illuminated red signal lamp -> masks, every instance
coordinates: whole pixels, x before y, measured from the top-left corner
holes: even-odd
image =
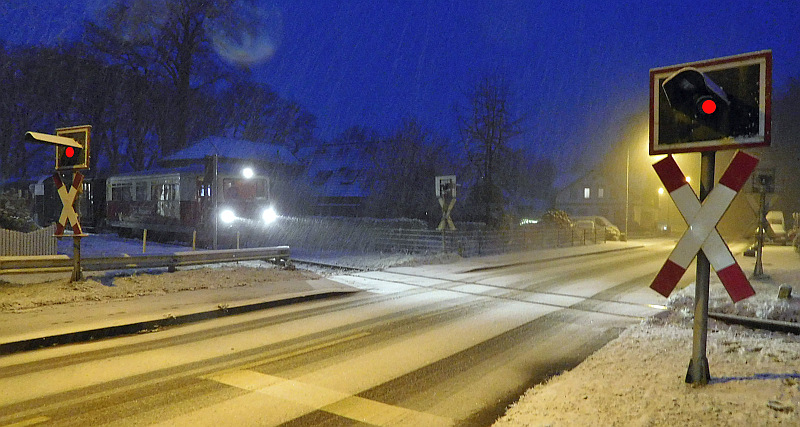
[[[717,106],[716,102],[712,99],[706,99],[701,102],[700,106],[702,112],[708,115],[712,114],[717,110]]]

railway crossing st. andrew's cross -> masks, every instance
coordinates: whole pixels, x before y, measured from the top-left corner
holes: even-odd
[[[651,287],[666,297],[671,293],[695,256],[697,260],[692,354],[685,382],[703,385],[709,382],[710,376],[706,354],[710,267],[714,268],[732,299],[736,302],[753,295],[754,290],[717,231],[716,225],[754,169],[758,161],[755,157],[738,152],[715,189],[714,182],[716,150],[739,149],[770,146],[771,138],[771,117],[772,51],[766,50],[756,52],[650,69],[650,94],[649,151],[651,155],[664,154],[670,155],[653,166],[687,222],[688,228],[653,281]],[[701,174],[699,199],[687,182],[671,154],[701,152]]]
[[[729,166],[719,181],[719,185],[712,190],[702,204],[684,176],[673,157],[669,156],[658,162],[653,166],[662,182],[689,226],[670,255],[668,259],[651,284],[651,288],[668,297],[698,252],[702,249],[733,301],[737,302],[755,294],[752,287],[715,227],[757,165],[758,159],[739,150],[735,155]]]

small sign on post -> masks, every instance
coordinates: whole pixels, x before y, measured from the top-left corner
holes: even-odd
[[[445,227],[449,228],[451,231],[456,229],[451,217],[451,213],[456,201],[456,175],[449,175],[447,176],[437,176],[435,182],[435,190],[440,206],[442,209],[442,218],[437,228],[440,231],[444,231]]]

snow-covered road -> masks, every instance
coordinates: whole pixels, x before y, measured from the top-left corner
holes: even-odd
[[[669,244],[655,244],[636,248],[608,245],[605,253],[577,256],[583,249],[554,253],[534,252],[521,255],[356,273],[331,278],[366,291],[344,299],[311,302],[182,327],[151,334],[0,358],[0,388],[19,391],[23,384],[39,384],[6,396],[0,402],[0,413],[24,416],[0,417],[0,422],[21,421],[44,417],[55,424],[115,422],[124,424],[161,422],[171,425],[203,424],[273,425],[289,421],[289,425],[342,424],[346,419],[381,425],[488,425],[528,387],[575,365],[616,336],[625,327],[658,311],[659,296],[646,288],[668,252]],[[544,255],[574,255],[546,260]]]

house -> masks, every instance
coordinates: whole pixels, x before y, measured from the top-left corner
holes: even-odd
[[[658,191],[659,186],[650,175],[636,174],[610,167],[598,167],[576,178],[572,177],[564,184],[558,186],[555,207],[568,213],[571,217],[596,215],[605,217],[624,231],[641,232],[655,231],[658,223],[663,221],[663,214],[659,208],[660,197]],[[663,205],[665,211],[668,206]]]
[[[316,196],[316,201],[312,209],[314,214],[332,216],[359,216],[363,214],[364,204],[371,191],[371,182],[369,174],[372,164],[367,149],[358,144],[324,144],[316,146],[309,154],[307,174],[312,190]]]

